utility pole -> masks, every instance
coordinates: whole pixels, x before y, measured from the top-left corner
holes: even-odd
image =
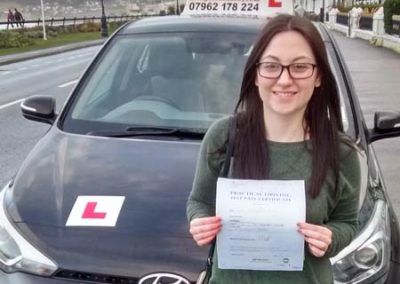
[[[108,37],[108,32],[107,21],[105,13],[104,4],[104,0],[101,0],[102,9],[101,24],[101,36],[104,37]]]
[[[41,0],[41,8],[42,18],[43,34],[43,40],[47,40],[46,29],[45,25],[44,10],[43,0]]]

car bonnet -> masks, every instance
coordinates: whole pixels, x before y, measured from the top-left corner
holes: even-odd
[[[123,139],[96,137],[63,133],[53,126],[50,131],[37,145],[25,161],[16,178],[13,186],[6,195],[6,205],[9,216],[24,237],[58,264],[61,269],[135,277],[140,277],[150,272],[161,271],[176,272],[194,280],[204,265],[207,251],[196,247],[188,231],[185,211],[186,201],[191,188],[199,145],[199,141]],[[114,218],[106,224],[99,222],[103,214],[114,214]],[[119,201],[115,202],[115,197],[119,197]]]

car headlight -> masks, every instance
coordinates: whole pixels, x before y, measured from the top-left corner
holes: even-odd
[[[387,203],[379,199],[376,203],[369,222],[355,239],[337,255],[331,259],[333,270],[335,283],[339,284],[346,283],[353,283],[351,284],[361,283],[365,284],[374,282],[385,274],[389,268],[390,248],[390,229],[388,208]]]
[[[0,269],[6,272],[22,271],[40,275],[50,275],[54,273],[57,268],[56,264],[46,257],[21,236],[8,219],[4,206],[4,199],[5,193],[9,187],[8,184],[0,193]]]

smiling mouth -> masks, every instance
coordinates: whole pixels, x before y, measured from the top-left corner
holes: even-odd
[[[273,92],[273,94],[281,97],[290,97],[295,95],[297,93],[295,92]]]

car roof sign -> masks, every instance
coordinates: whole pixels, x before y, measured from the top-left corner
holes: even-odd
[[[288,14],[294,14],[293,1],[275,0],[187,0],[182,15],[197,16],[222,16],[245,17],[266,18],[274,16],[277,14],[287,13]]]

